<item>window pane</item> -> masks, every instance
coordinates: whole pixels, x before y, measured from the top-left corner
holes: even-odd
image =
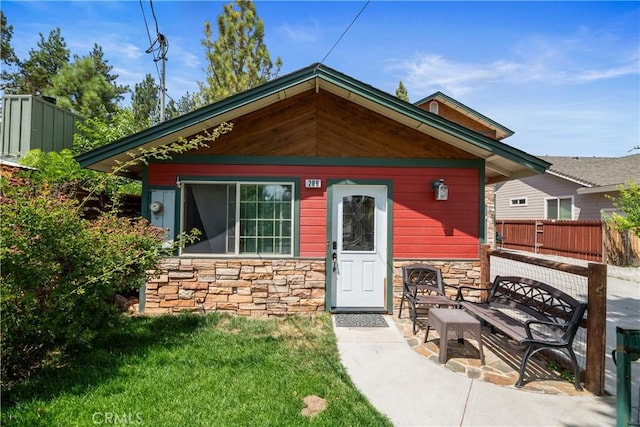
[[[240,243],[240,253],[256,253],[257,251],[257,239],[253,238],[242,238],[241,236]]]
[[[227,253],[228,236],[235,233],[235,222],[228,221],[228,209],[236,207],[228,204],[228,198],[229,184],[217,184],[195,185],[185,185],[185,197],[184,230],[189,231],[195,228],[200,230],[201,234],[197,242],[186,246],[183,250],[184,253]]]
[[[257,208],[257,204],[254,202],[246,202],[242,201],[240,205],[240,218],[243,219],[255,219],[257,215],[256,216]]]
[[[567,220],[571,220],[572,218],[572,201],[569,197],[565,199],[560,199],[559,202],[560,205],[559,210],[559,219]]]
[[[558,219],[558,200],[556,199],[550,199],[548,200],[547,201],[547,218],[545,219]]]
[[[290,254],[292,245],[291,238],[292,186],[275,184],[241,184],[241,201],[240,230],[241,238],[245,242],[240,249],[240,252],[255,252],[269,254]],[[252,200],[244,200],[245,195],[250,198],[256,197]],[[252,190],[245,189],[245,187],[252,188]]]
[[[258,231],[259,235],[264,236],[274,236],[274,222],[269,220],[269,221],[260,220],[259,222],[258,220]]]
[[[342,225],[343,229],[342,246],[344,251],[374,251],[375,233],[375,199],[368,196],[348,196],[343,198],[343,220]]]

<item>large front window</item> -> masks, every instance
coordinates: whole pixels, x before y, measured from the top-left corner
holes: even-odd
[[[188,231],[195,228],[201,231],[198,241],[185,247],[182,252],[186,254],[257,254],[292,255],[293,245],[293,185],[284,183],[186,183],[183,189],[183,231]]]

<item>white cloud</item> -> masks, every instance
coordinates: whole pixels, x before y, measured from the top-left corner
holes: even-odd
[[[455,62],[434,54],[418,54],[411,59],[402,61],[389,68],[398,71],[405,76],[401,79],[415,91],[424,92],[442,90],[455,97],[499,79],[509,78],[520,75],[522,71],[522,65],[514,62],[506,61],[498,61],[487,64],[476,64]]]
[[[284,36],[284,37],[292,42],[306,43],[310,43],[318,41],[320,37],[321,29],[318,23],[314,22],[313,24],[305,26],[306,25],[293,25],[286,23],[277,27],[277,31]]]

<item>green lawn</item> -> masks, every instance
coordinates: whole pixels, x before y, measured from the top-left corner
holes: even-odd
[[[84,426],[107,425],[188,426],[375,426],[390,425],[389,420],[375,410],[356,389],[340,363],[329,314],[324,314],[310,320],[300,317],[260,320],[212,314],[205,316],[192,315],[125,318],[117,332],[105,337],[99,345],[64,366],[49,367],[2,396],[2,425]],[[327,400],[328,408],[311,419],[300,414],[307,395],[317,395]]]

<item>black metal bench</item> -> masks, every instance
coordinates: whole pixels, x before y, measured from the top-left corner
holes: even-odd
[[[575,378],[575,389],[581,391],[580,378],[580,369],[572,345],[585,313],[587,305],[547,284],[527,278],[507,276],[497,276],[493,282],[491,288],[475,288],[461,285],[458,289],[457,300],[462,307],[481,320],[514,339],[518,344],[526,347],[516,386],[522,387],[527,363],[530,357],[537,352],[544,349],[566,350],[572,362]],[[464,299],[463,293],[464,289],[489,291],[485,302],[472,302]],[[520,314],[525,319],[521,321]]]

